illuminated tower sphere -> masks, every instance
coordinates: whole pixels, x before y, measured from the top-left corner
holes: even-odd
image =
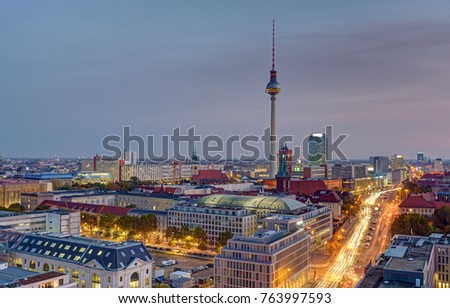
[[[277,144],[276,135],[276,95],[281,92],[281,87],[277,80],[277,72],[275,68],[275,20],[273,20],[273,25],[272,48],[272,68],[270,72],[270,81],[266,87],[266,91],[271,97],[271,111],[270,134],[270,158],[269,156],[270,163],[269,178],[274,179],[277,172],[277,155],[276,153],[277,149],[276,142]]]

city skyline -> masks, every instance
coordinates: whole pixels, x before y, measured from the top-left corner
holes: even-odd
[[[18,4],[10,1],[0,4],[1,27],[0,34],[8,47],[0,51],[2,89],[0,95],[4,115],[18,115],[4,118],[0,124],[1,131],[14,131],[0,137],[3,157],[50,157],[56,154],[62,157],[89,157],[101,150],[101,140],[104,136],[118,133],[124,125],[131,125],[136,134],[160,136],[179,126],[185,130],[194,125],[202,135],[216,134],[225,138],[233,134],[259,134],[270,120],[270,105],[262,88],[267,81],[270,57],[270,20],[277,19],[277,70],[284,90],[278,98],[278,134],[283,135],[293,134],[299,140],[312,131],[319,132],[326,125],[334,125],[337,134],[350,134],[342,147],[350,159],[364,159],[374,155],[404,154],[406,158],[415,158],[417,152],[424,151],[426,156],[449,158],[445,140],[430,138],[432,132],[449,130],[445,116],[449,108],[448,99],[450,92],[444,82],[450,75],[445,62],[450,35],[444,13],[449,5],[443,2],[434,6],[400,1],[394,4],[384,1],[376,4],[345,1],[338,10],[327,3],[315,4],[287,1],[273,10],[267,10],[262,2],[258,8],[248,3],[201,5],[201,0],[190,7],[180,2],[151,5],[142,1],[133,7],[112,2],[105,11],[101,2],[66,4],[48,1],[52,9],[48,11],[42,3]]]

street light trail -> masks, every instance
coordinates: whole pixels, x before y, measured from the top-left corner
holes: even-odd
[[[356,279],[354,271],[354,267],[356,263],[359,247],[363,240],[370,223],[371,217],[371,206],[375,205],[376,200],[383,194],[393,190],[391,190],[374,193],[366,199],[364,203],[370,207],[364,207],[362,215],[358,220],[353,233],[339,253],[331,267],[325,274],[322,280],[318,283],[317,287],[322,288],[336,288],[343,280],[345,276],[352,276],[353,283],[356,283]]]

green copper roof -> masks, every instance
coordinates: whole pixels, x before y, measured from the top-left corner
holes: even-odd
[[[258,209],[275,210],[295,210],[306,206],[305,204],[296,200],[292,199],[273,196],[251,196],[229,195],[209,195],[199,199],[199,203],[203,205],[207,205],[227,207],[241,207]]]

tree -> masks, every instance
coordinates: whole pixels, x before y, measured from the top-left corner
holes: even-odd
[[[118,239],[120,236],[120,234],[118,230],[116,228],[112,233],[112,238],[114,239]]]
[[[391,235],[398,234],[426,236],[431,232],[431,228],[426,218],[420,215],[415,213],[411,214],[403,213],[396,218],[393,223],[391,227]]]
[[[180,231],[180,238],[183,239],[187,236],[191,235],[190,234],[190,229],[188,225],[186,224],[185,224],[181,226]]]
[[[119,217],[116,222],[117,226],[124,232],[125,232],[125,239],[128,240],[129,232],[131,231],[135,224],[135,218],[133,218],[133,217],[126,215]]]
[[[137,186],[141,184],[141,183],[138,177],[134,176],[130,177],[130,179],[131,184],[133,184],[135,186]]]
[[[198,246],[198,249],[203,250],[207,250],[208,248],[207,244],[205,243],[207,242],[200,242]]]
[[[217,248],[222,247],[226,245],[228,240],[232,238],[234,234],[233,233],[229,231],[227,231],[219,233],[217,241]]]
[[[101,215],[100,218],[99,223],[99,227],[103,230],[108,232],[112,229],[113,229],[116,222],[117,218],[115,215],[108,213],[107,214]]]
[[[23,208],[20,203],[14,203],[10,205],[7,209],[8,211],[17,212],[23,212]]]
[[[169,242],[177,239],[180,238],[180,231],[177,227],[173,226],[169,226],[166,230],[166,237]]]
[[[192,234],[193,238],[197,241],[199,250],[200,249],[203,250],[205,250],[201,248],[203,248],[206,246],[207,240],[207,233],[199,226],[198,226],[193,230]]]
[[[81,216],[81,224],[86,226],[89,229],[90,233],[93,233],[93,230],[97,225],[98,220],[97,215],[88,213],[82,213]]]
[[[50,207],[51,206],[40,204],[42,205],[37,206],[34,210],[35,211],[44,211],[49,209]]]
[[[136,227],[136,231],[141,233],[141,235],[144,241],[147,239],[147,234],[156,230],[157,228],[157,219],[155,215],[151,214],[147,215],[143,215],[139,217],[138,218],[137,226]]]
[[[450,227],[450,207],[441,207],[434,212],[431,218],[431,221],[434,227],[440,229],[441,231],[445,231],[445,230],[449,225]]]
[[[414,194],[422,193],[431,192],[431,187],[428,185],[421,185],[418,181],[417,179],[411,180],[407,179],[402,182],[402,184],[403,188],[408,190],[411,193],[416,193]]]

